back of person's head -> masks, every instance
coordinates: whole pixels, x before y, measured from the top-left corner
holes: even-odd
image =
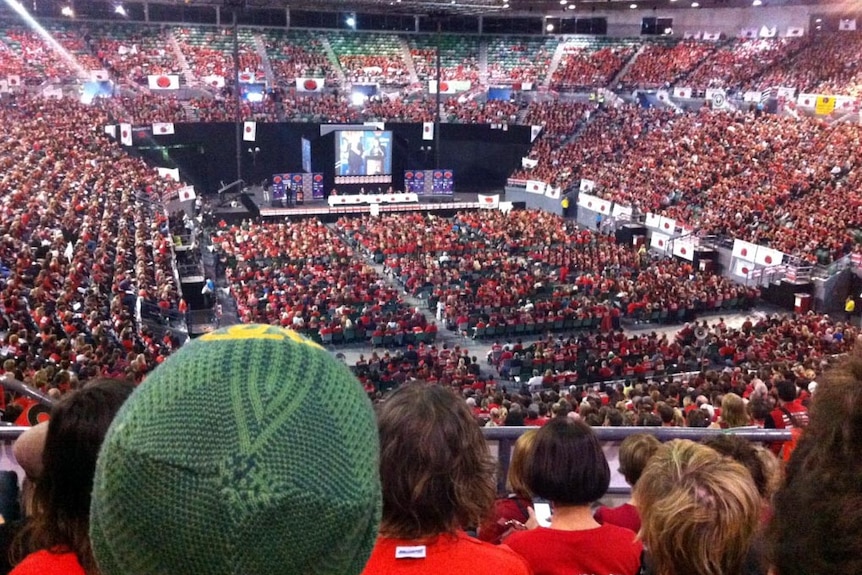
[[[778,397],[781,401],[790,402],[797,398],[797,386],[792,381],[786,380],[778,381],[775,386]]]
[[[527,484],[531,492],[536,496],[547,499],[557,505],[583,506],[598,500],[606,493],[610,482],[610,468],[593,430],[585,422],[568,418],[555,418],[537,432],[533,448],[530,468],[527,477]]]
[[[317,345],[307,341],[294,332],[267,325],[238,325],[215,331],[186,344],[154,370],[123,407],[107,434],[98,462],[91,506],[91,534],[93,549],[102,575],[222,574],[273,575],[308,573],[331,575],[357,575],[362,571],[377,537],[381,500],[378,466],[378,441],[373,409],[363,389],[344,364]]]
[[[862,490],[862,350],[858,350],[818,378],[817,391],[811,404],[810,419],[786,468],[786,481],[774,497],[774,516],[769,529],[772,565],[777,575],[823,575],[837,573],[862,573],[862,508],[858,505]]]
[[[661,442],[654,436],[650,434],[634,434],[628,436],[621,442],[619,450],[619,470],[624,476],[626,481],[630,486],[634,486],[639,479],[649,460],[655,453],[661,445]]]
[[[21,534],[15,556],[41,549],[63,549],[75,553],[81,566],[88,572],[93,572],[95,567],[88,534],[90,502],[98,453],[106,433],[118,410],[134,390],[134,384],[123,380],[99,379],[91,382],[80,390],[68,394],[53,407],[41,451],[41,467],[33,494],[32,507],[32,520]]]
[[[656,573],[663,575],[740,575],[758,525],[760,509],[760,498],[749,473],[742,465],[703,445],[686,440],[674,440],[660,447],[648,464],[634,490],[634,498],[642,517],[641,536],[654,564]]]
[[[749,441],[737,436],[728,434],[723,434],[704,439],[703,444],[732,459],[743,465],[749,472],[761,498],[768,499],[769,489],[766,465],[753,444]]]
[[[381,533],[390,537],[414,539],[455,531],[477,525],[492,506],[495,496],[494,463],[481,430],[463,400],[447,388],[435,385],[412,384],[402,386],[385,399],[378,412],[378,422],[380,442],[380,471],[383,494],[383,514]]]
[[[728,427],[740,427],[748,425],[750,422],[745,403],[743,399],[738,395],[734,393],[728,393],[723,398],[721,404],[721,414],[722,420],[726,423]]]
[[[527,471],[530,469],[531,454],[535,441],[537,429],[530,429],[521,435],[515,442],[507,475],[507,487],[510,492],[525,498],[530,498],[531,494],[526,482]]]

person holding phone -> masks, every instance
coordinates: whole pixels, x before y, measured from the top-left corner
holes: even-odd
[[[600,525],[591,514],[591,504],[603,496],[609,487],[610,471],[608,463],[593,431],[582,421],[569,418],[555,418],[537,432],[526,483],[536,502],[536,497],[548,500],[552,509],[549,526],[514,532],[503,542],[527,560],[535,575],[564,575],[586,573],[593,575],[636,575],[640,568],[643,547],[633,531],[610,524]]]

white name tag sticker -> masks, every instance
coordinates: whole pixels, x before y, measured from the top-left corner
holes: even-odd
[[[426,546],[400,546],[396,547],[395,559],[417,559],[426,557]]]

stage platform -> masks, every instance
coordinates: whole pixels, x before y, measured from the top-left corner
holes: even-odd
[[[232,219],[241,219],[258,217],[249,208],[252,203],[257,209],[261,218],[289,217],[306,217],[310,216],[321,217],[371,213],[372,209],[371,204],[357,204],[341,206],[330,206],[327,200],[312,200],[296,206],[273,206],[261,186],[253,186],[243,190],[244,200],[235,194],[231,197],[221,198],[213,195],[207,196],[205,200],[209,205],[215,218]],[[468,209],[477,209],[479,205],[477,193],[456,193],[450,196],[420,196],[418,202],[398,203],[378,203],[380,213],[419,211],[426,212],[451,212]],[[502,195],[502,190],[485,192],[491,194],[498,193]]]

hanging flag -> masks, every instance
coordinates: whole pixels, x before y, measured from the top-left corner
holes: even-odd
[[[423,122],[423,130],[422,139],[427,141],[430,140],[434,140],[434,122]]]
[[[786,34],[787,37],[802,37],[804,34],[804,29],[801,27],[788,27]]]
[[[132,146],[132,131],[131,124],[127,123],[120,123],[120,140],[122,145],[127,146]]]
[[[545,193],[546,185],[544,182],[533,180],[527,180],[526,192],[533,193],[542,195]]]
[[[659,229],[664,233],[672,235],[675,233],[676,227],[677,225],[676,220],[662,216],[661,215],[659,223]]]
[[[153,135],[173,135],[175,132],[174,128],[174,124],[170,122],[156,122],[152,124]]]
[[[585,179],[581,179],[579,187],[579,191],[588,193],[594,190],[596,184],[593,180]]]
[[[239,73],[238,78],[240,83],[254,83],[256,80],[256,73],[249,71],[244,71]]]
[[[756,244],[735,238],[731,255],[735,258],[744,260],[750,262],[754,262],[756,259],[756,255],[758,248]]]
[[[839,30],[846,31],[856,31],[856,19],[841,19],[839,22]]]
[[[109,74],[107,70],[103,69],[99,69],[95,70],[89,70],[90,79],[93,81],[105,81],[109,80]]]
[[[527,157],[522,157],[522,168],[526,169],[530,169],[535,168],[538,164],[538,160]]]
[[[720,32],[704,32],[702,35],[702,39],[706,41],[716,41],[720,39]]]
[[[713,89],[706,89],[706,98],[711,104],[713,109],[723,109],[726,105],[726,92],[722,89],[715,88]]]
[[[0,93],[7,93],[11,91],[7,79],[4,79],[0,80]]]
[[[836,100],[833,96],[825,95],[818,95],[815,104],[815,115],[830,115],[835,109]]]
[[[6,77],[8,88],[14,88],[18,87],[22,85],[21,77],[17,74],[10,74]]]
[[[652,232],[650,240],[650,247],[663,253],[666,253],[669,247],[669,236],[666,235],[659,232]]]
[[[757,29],[741,29],[740,32],[739,37],[747,39],[756,39],[758,35]]]
[[[694,243],[685,239],[678,239],[673,242],[673,255],[692,262],[694,258],[695,247]]]
[[[677,98],[692,98],[692,88],[688,87],[675,87],[673,90],[673,96]]]
[[[482,209],[495,209],[499,207],[499,200],[500,198],[499,194],[491,195],[487,195],[479,194],[478,199],[479,207]]]
[[[543,129],[543,126],[539,125],[532,125],[531,128],[531,143],[535,141],[538,136],[539,136]]]
[[[160,177],[170,179],[174,181],[178,181],[180,180],[178,167],[173,169],[161,167],[157,167],[156,169]]]
[[[256,121],[245,121],[243,129],[243,141],[249,141],[254,142],[256,139]]]
[[[181,188],[178,193],[178,197],[179,201],[187,201],[196,199],[196,194],[193,186],[186,186]]]
[[[440,85],[440,94],[451,94],[466,91],[471,88],[471,82],[468,80],[450,80],[446,81],[442,81]],[[431,94],[437,94],[437,80],[429,80],[428,89]]]
[[[657,228],[657,229],[661,228],[661,217],[657,214],[649,213],[646,215],[645,224],[646,226],[652,228]]]
[[[215,88],[223,88],[225,85],[225,80],[223,76],[219,75],[209,75],[203,77],[202,81],[209,86]]]
[[[179,88],[179,75],[148,75],[148,85],[151,90],[174,90]]]
[[[561,195],[561,187],[555,187],[549,184],[546,188],[545,196],[551,199],[559,199]]]
[[[325,85],[325,78],[302,78],[298,77],[295,81],[296,88],[298,92],[321,92]]]
[[[611,214],[614,218],[628,220],[630,220],[633,213],[633,210],[631,206],[626,206],[614,203]]]
[[[755,258],[755,262],[760,265],[767,266],[773,266],[780,265],[782,262],[784,254],[780,251],[762,246],[758,246],[757,252]]]
[[[64,256],[68,262],[72,263],[72,260],[74,252],[74,248],[71,242],[68,242],[66,247],[64,251]]]
[[[751,262],[740,259],[736,259],[733,268],[733,275],[741,279],[748,279],[750,272],[753,272],[754,266]]]
[[[112,124],[113,125],[105,125],[104,128],[104,132],[112,138],[115,139],[117,138],[117,126]]]

